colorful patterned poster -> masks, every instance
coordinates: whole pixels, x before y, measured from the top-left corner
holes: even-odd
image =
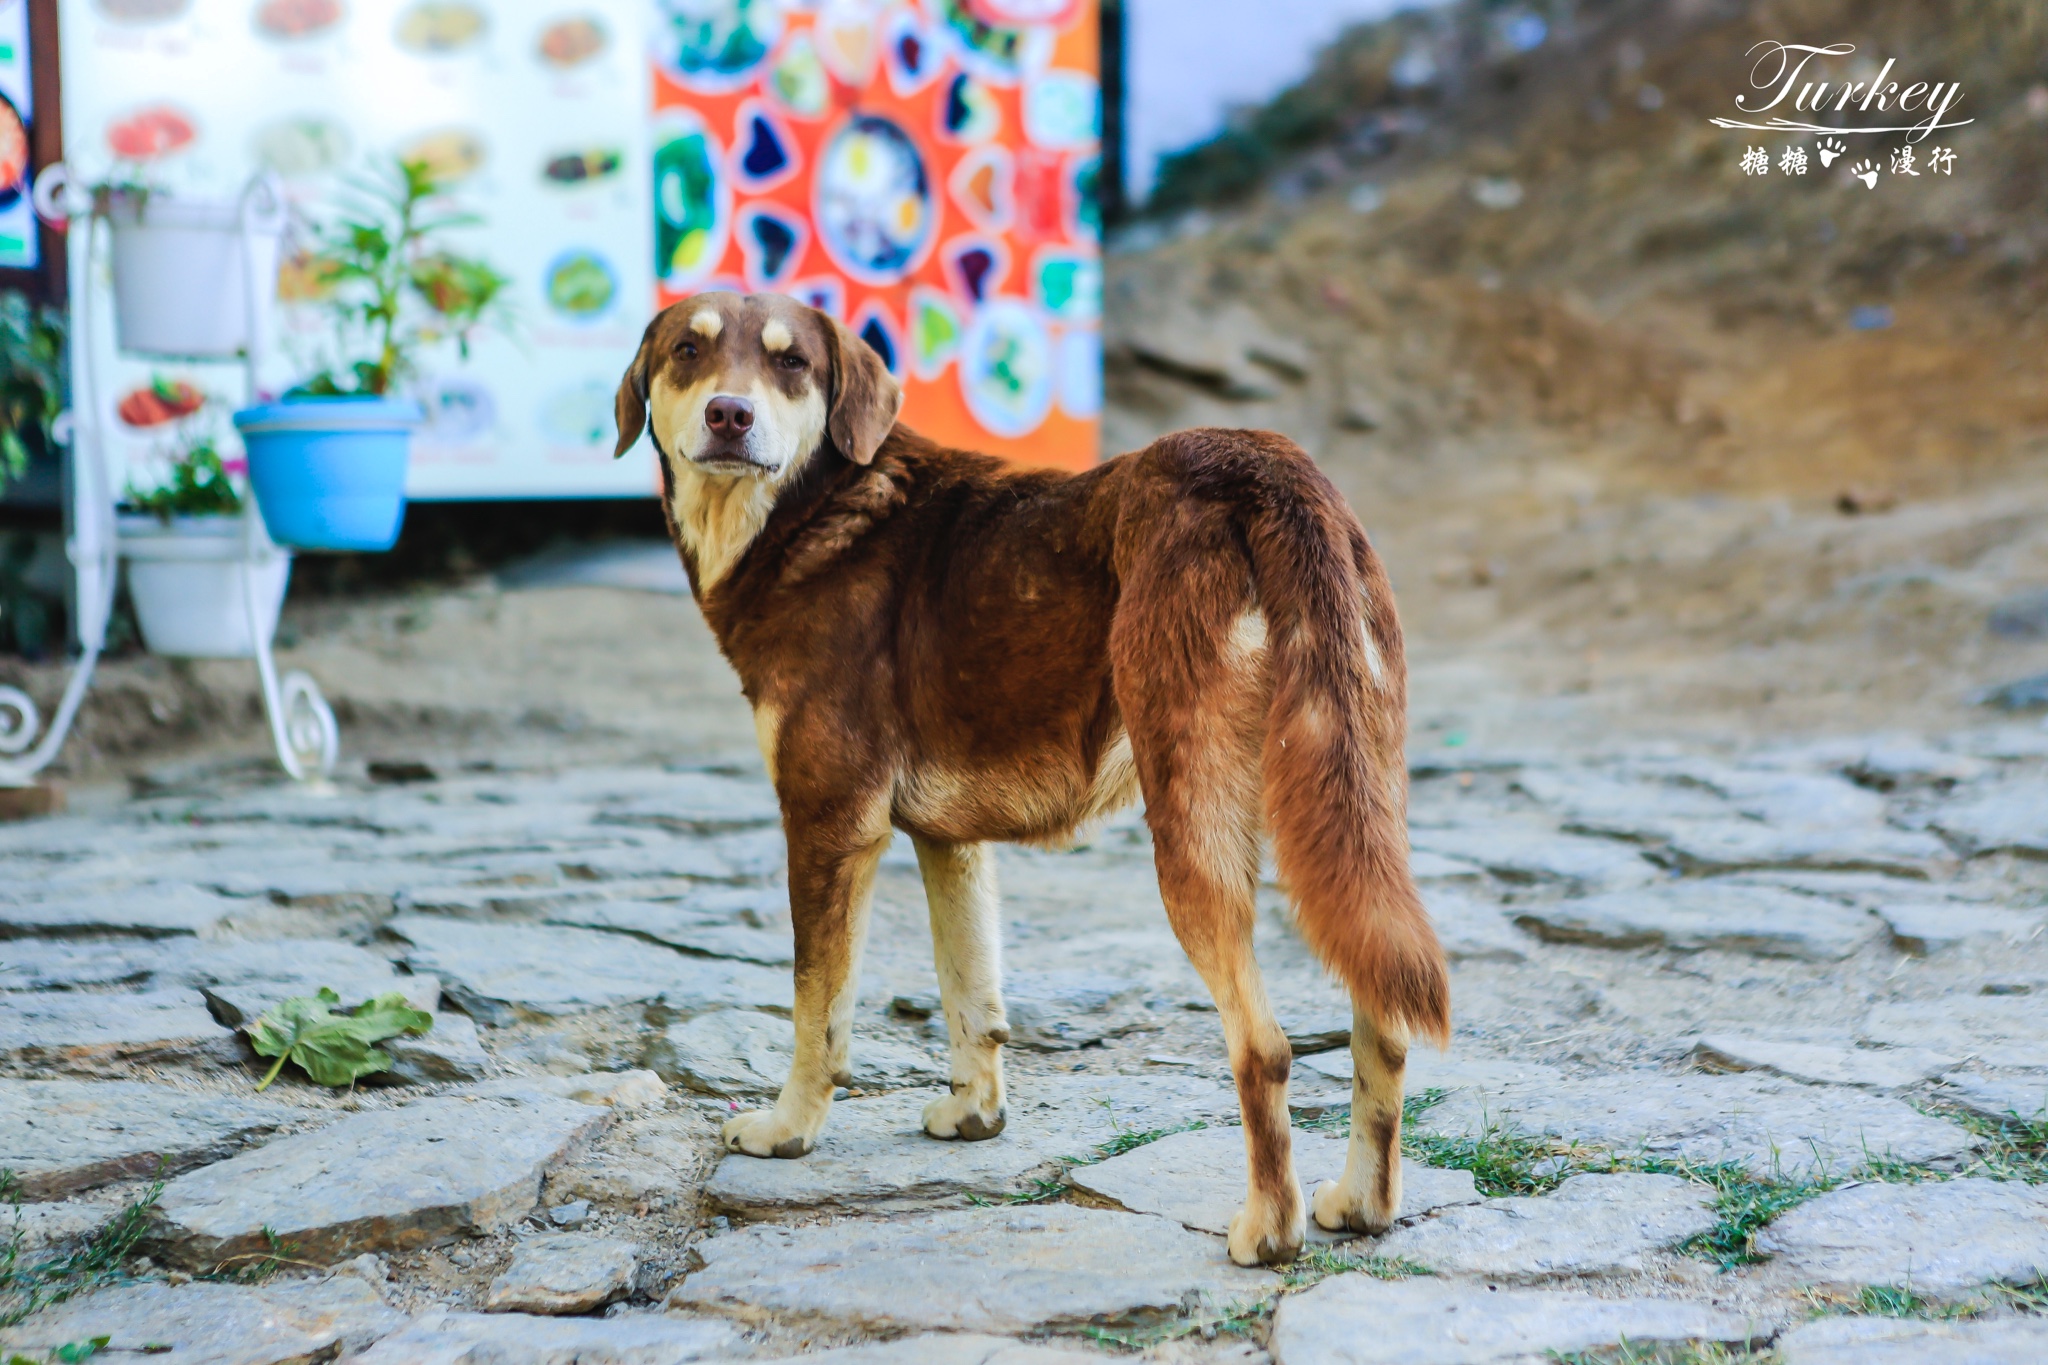
[[[40,263],[40,244],[29,200],[30,142],[34,117],[31,74],[31,52],[27,0],[0,0],[0,268],[32,269]]]
[[[1036,464],[1083,468],[1098,459],[1101,282],[1095,184],[1100,162],[1096,0],[652,0],[659,12],[654,40],[653,259],[661,303],[712,287],[790,293],[835,314],[880,352],[906,388],[905,420],[933,438]]]

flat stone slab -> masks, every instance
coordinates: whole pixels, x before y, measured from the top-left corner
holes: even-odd
[[[695,1115],[664,1113],[623,1120],[592,1151],[549,1173],[545,1195],[550,1205],[575,1198],[611,1206],[662,1205],[682,1197],[693,1197],[708,1164],[704,1151],[716,1134],[716,1124]]]
[[[523,1218],[537,1205],[544,1171],[610,1122],[609,1110],[530,1094],[428,1098],[394,1109],[360,1112],[179,1177],[165,1186],[151,1239],[179,1264],[207,1268],[235,1255],[266,1250],[265,1228],[298,1247],[297,1258],[327,1264],[364,1251],[404,1250],[501,1229]]]
[[[1058,1204],[926,1213],[888,1222],[854,1220],[796,1228],[764,1223],[712,1238],[695,1246],[704,1263],[670,1295],[670,1306],[712,1310],[751,1320],[773,1317],[836,1322],[869,1330],[938,1329],[1010,1333],[1051,1325],[1141,1323],[1174,1317],[1195,1299],[1216,1306],[1255,1303],[1279,1289],[1277,1275],[1232,1266],[1220,1241],[1164,1219]]]
[[[486,1314],[432,1310],[352,1361],[352,1365],[549,1365],[679,1365],[683,1362],[736,1359],[746,1349],[740,1332],[727,1322],[650,1313],[608,1318],[549,1317],[512,1313]]]
[[[1677,1176],[1623,1173],[1578,1175],[1563,1182],[1555,1192],[1538,1198],[1499,1198],[1453,1208],[1389,1233],[1375,1248],[1378,1255],[1415,1262],[1440,1272],[1522,1281],[1642,1270],[1647,1254],[1670,1248],[1712,1227],[1717,1219],[1707,1208],[1711,1192]]]
[[[1877,936],[1881,925],[1864,911],[1769,886],[1678,882],[1553,904],[1519,907],[1514,923],[1548,941],[1616,948],[1658,947],[1688,951],[1715,949],[1815,961],[1831,961],[1846,957]]]
[[[1135,1018],[1117,1017],[1117,1006],[1134,1001],[1144,990],[1143,983],[1129,978],[1096,971],[1059,969],[1040,971],[1006,971],[1003,982],[1004,1005],[1011,1028],[1011,1045],[1045,1051],[1069,1051],[1123,1032],[1137,1022]]]
[[[365,1280],[343,1276],[324,1280],[278,1280],[251,1286],[199,1281],[178,1285],[144,1282],[103,1289],[42,1310],[15,1328],[0,1328],[0,1350],[31,1352],[38,1359],[54,1346],[108,1336],[107,1352],[140,1353],[145,1347],[168,1346],[168,1351],[150,1350],[145,1358],[181,1365],[301,1365],[364,1349],[405,1325],[404,1315],[389,1307]]]
[[[1529,883],[1563,883],[1588,888],[1628,887],[1655,881],[1665,875],[1633,848],[1607,840],[1551,831],[1524,823],[1504,821],[1486,824],[1414,829],[1412,838],[1415,848],[1477,863],[1505,881]]]
[[[1462,1090],[1491,1090],[1517,1084],[1548,1085],[1564,1081],[1565,1072],[1544,1064],[1483,1057],[1466,1057],[1436,1052],[1433,1048],[1417,1047],[1410,1051],[1404,1075],[1404,1096],[1415,1097],[1437,1090],[1446,1094]],[[1346,1103],[1354,1074],[1353,1058],[1348,1048],[1296,1058],[1298,1083],[1305,1083],[1313,1076],[1342,1082],[1346,1089]]]
[[[509,1267],[489,1286],[485,1306],[487,1311],[551,1314],[584,1314],[625,1295],[630,1289],[638,1257],[636,1246],[621,1239],[571,1233],[530,1238],[516,1245]]]
[[[1688,1302],[1650,1298],[1599,1298],[1577,1293],[1506,1288],[1426,1277],[1387,1282],[1358,1273],[1329,1278],[1309,1291],[1280,1300],[1269,1347],[1276,1365],[1504,1365],[1549,1359],[1551,1354],[1610,1349],[1625,1341],[1638,1349],[1692,1341],[1742,1346],[1768,1335],[1767,1329],[1736,1315]]]
[[[2037,1365],[2048,1358],[2048,1318],[2023,1317],[1968,1321],[1920,1321],[1896,1318],[1839,1316],[1820,1319],[1790,1329],[1774,1345],[1783,1365]]]
[[[1916,1164],[1952,1160],[1971,1151],[1977,1140],[1960,1126],[1921,1114],[1901,1100],[1851,1089],[1816,1087],[1753,1073],[1711,1076],[1643,1072],[1533,1084],[1525,1082],[1455,1091],[1419,1117],[1419,1125],[1430,1131],[1477,1136],[1494,1126],[1562,1137],[1626,1154],[1684,1159],[1699,1164],[1735,1160],[1760,1173],[1802,1174],[1824,1169],[1843,1175],[1875,1157]]]
[[[1451,890],[1432,887],[1424,895],[1424,901],[1447,956],[1453,961],[1524,962],[1530,945],[1524,934],[1518,931],[1510,913],[1497,904]]]
[[[173,1063],[208,1065],[233,1063],[240,1056],[233,1033],[216,1022],[197,990],[173,989],[130,993],[10,992],[0,995],[0,1057],[22,1064],[60,1069],[94,1069],[114,1062]]]
[[[189,1092],[169,1086],[130,1081],[24,1080],[0,1079],[0,1167],[15,1170],[27,1201],[52,1200],[114,1181],[150,1176],[161,1163],[172,1174],[225,1157],[281,1127],[314,1116],[261,1098]]]
[[[1106,1077],[1012,1077],[1007,1088],[1007,1126],[997,1138],[971,1143],[935,1140],[922,1130],[922,1108],[944,1091],[920,1090],[836,1103],[816,1149],[803,1158],[779,1161],[732,1153],[721,1158],[704,1192],[709,1201],[734,1211],[762,1215],[781,1210],[827,1206],[859,1208],[1008,1195],[1021,1188],[1027,1175],[1065,1157],[1086,1160],[1121,1131],[1144,1131],[1236,1115],[1235,1092],[1196,1077]]]
[[[1102,1162],[1072,1169],[1067,1177],[1070,1184],[1116,1202],[1134,1213],[1158,1214],[1200,1231],[1227,1236],[1229,1223],[1245,1197],[1248,1165],[1241,1127],[1214,1127],[1169,1135]],[[1403,1158],[1403,1197],[1397,1217],[1405,1221],[1450,1204],[1477,1203],[1480,1198],[1470,1171],[1440,1170]],[[1299,1131],[1292,1134],[1295,1165],[1307,1195],[1322,1181],[1338,1179],[1344,1167],[1347,1141]],[[1310,1233],[1313,1240],[1341,1240],[1336,1234],[1325,1234],[1311,1222]]]
[[[1694,1045],[1690,1057],[1705,1071],[1762,1071],[1814,1084],[1840,1084],[1876,1089],[1897,1089],[1917,1084],[1953,1067],[1959,1059],[1924,1048],[1871,1049],[1796,1040],[1717,1033],[1702,1036]]]
[[[435,1011],[431,1030],[420,1036],[401,1035],[376,1044],[393,1060],[389,1071],[372,1074],[368,1081],[417,1084],[478,1080],[490,1074],[493,1066],[481,1043],[476,1023],[466,1016],[452,1011]]]
[[[1992,1067],[2031,1068],[2048,1065],[2048,1009],[2038,997],[2012,995],[1988,996],[1979,995],[1878,1005],[1872,1009],[1861,1032],[1866,1041],[1893,1046],[1917,1046],[1938,1049],[1959,1057],[1973,1057]]]
[[[247,910],[247,903],[179,883],[53,895],[35,900],[0,900],[0,939],[31,937],[75,937],[117,935],[151,938],[199,935],[214,930],[238,911]]]
[[[51,1203],[26,1203],[0,1209],[0,1247],[19,1232],[21,1253],[28,1256],[80,1241],[106,1224],[119,1211],[114,1205],[66,1201]]]
[[[626,933],[691,953],[785,967],[794,962],[793,933],[787,922],[786,903],[779,927],[760,927],[715,910],[665,902],[599,900],[554,910],[543,916],[548,923]],[[780,893],[765,893],[769,898],[784,900]]]
[[[790,1020],[756,1011],[717,1010],[670,1027],[649,1044],[645,1064],[668,1082],[710,1095],[767,1095],[777,1093],[786,1079],[793,1059],[796,1033]],[[948,1068],[927,1053],[885,1038],[864,1037],[857,1031],[851,1043],[850,1086],[868,1091],[945,1083]]]
[[[1929,823],[1967,854],[1976,855],[2005,850],[2033,857],[2048,856],[2048,782],[2036,781],[2011,782],[1962,792],[1935,810]]]
[[[2048,1071],[2029,1074],[2002,1076],[1986,1076],[1967,1073],[1953,1073],[1944,1077],[1937,1098],[1949,1101],[1978,1116],[2001,1122],[2019,1121],[2037,1123],[2048,1121]]]
[[[690,835],[716,834],[779,824],[781,813],[772,787],[766,781],[741,779],[703,772],[680,772],[660,790],[607,806],[597,818],[603,824],[652,826]]]
[[[763,1365],[1099,1365],[1121,1357],[1064,1346],[967,1333],[939,1333],[839,1348],[795,1357],[783,1357]]]
[[[431,975],[403,975],[386,959],[349,944],[329,940],[295,939],[209,944],[172,944],[157,978],[200,988],[218,1021],[232,1028],[252,1021],[288,997],[315,995],[322,986],[334,990],[346,1008],[395,990],[413,1007],[433,1012],[440,1004],[440,981]]]
[[[1922,831],[1901,829],[1881,824],[1792,824],[1750,820],[1681,823],[1672,831],[1659,856],[1693,873],[1766,868],[1798,868],[1876,870],[1924,876],[1928,867],[1953,859],[1953,852],[1941,839]]]
[[[2019,1183],[1970,1178],[1912,1184],[1864,1184],[1833,1191],[1787,1211],[1759,1233],[1756,1244],[1801,1283],[1854,1288],[1867,1285],[1909,1286],[1917,1293],[1945,1296],[1994,1282],[2025,1283],[2037,1279],[2048,1265],[2048,1189]]]
[[[448,997],[481,1022],[499,1027],[525,1019],[558,1017],[611,1006],[657,1000],[683,1013],[723,1006],[790,1010],[794,1000],[790,973],[749,963],[693,957],[620,934],[551,925],[480,923],[417,915],[396,917],[387,928],[410,944],[405,957],[415,971],[439,976]]]

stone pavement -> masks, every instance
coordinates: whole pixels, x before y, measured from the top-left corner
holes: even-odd
[[[20,1267],[105,1244],[139,1203],[142,1232],[112,1275],[0,1332],[0,1347],[32,1355],[94,1335],[177,1362],[645,1362],[808,1359],[824,1365],[1062,1365],[1137,1350],[1157,1361],[1486,1363],[1650,1343],[1706,1343],[1793,1360],[2039,1360],[2048,1346],[2048,734],[2018,728],[1911,743],[1891,737],[1735,754],[1621,754],[1593,762],[1436,749],[1414,761],[1414,864],[1453,961],[1458,1034],[1449,1055],[1414,1054],[1403,1210],[1384,1238],[1313,1236],[1305,1260],[1281,1271],[1232,1267],[1223,1240],[1245,1163],[1216,1015],[1165,926],[1141,818],[1122,814],[1071,852],[1003,851],[1011,1120],[993,1142],[940,1144],[920,1134],[919,1110],[947,1081],[921,886],[902,842],[884,858],[858,1007],[851,1081],[816,1152],[786,1163],[723,1154],[719,1121],[777,1088],[791,1052],[790,928],[774,799],[756,763],[466,772],[401,786],[346,779],[324,794],[258,784],[232,765],[161,775],[142,796],[0,831],[0,1157],[19,1199]],[[1256,939],[1296,1051],[1297,1166],[1307,1187],[1338,1173],[1349,1093],[1348,1009],[1289,928],[1280,889],[1264,887]],[[347,1093],[322,1090],[291,1069],[265,1094],[239,1025],[323,985],[353,1002],[394,989],[436,1017],[428,1036],[391,1043],[395,1066]],[[0,1313],[28,1281],[0,1279]]]

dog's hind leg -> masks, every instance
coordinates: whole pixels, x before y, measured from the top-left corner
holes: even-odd
[[[1312,1199],[1315,1220],[1323,1229],[1378,1234],[1390,1228],[1401,1201],[1400,1137],[1403,1111],[1403,1083],[1409,1036],[1400,1026],[1377,1027],[1364,1009],[1355,1009],[1351,1046],[1354,1068],[1350,1137],[1345,1168],[1339,1180],[1321,1184]]]
[[[851,825],[785,819],[790,851],[790,890],[795,952],[795,1051],[790,1073],[773,1109],[740,1113],[723,1125],[722,1137],[727,1150],[762,1157],[796,1158],[810,1152],[825,1123],[835,1089],[849,1080],[851,1026],[876,866],[890,839],[888,827],[880,816]]]
[[[1000,925],[994,859],[987,844],[950,844],[917,837],[914,842],[928,900],[937,971],[951,1054],[951,1093],[927,1104],[922,1117],[925,1131],[935,1138],[975,1141],[996,1136],[1005,1125],[1005,1098],[1001,1049],[1010,1037],[1000,988]]]

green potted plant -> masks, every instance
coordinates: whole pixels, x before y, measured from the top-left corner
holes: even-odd
[[[129,590],[145,645],[154,653],[173,657],[249,658],[256,653],[249,612],[252,592],[265,643],[274,633],[289,579],[290,556],[271,548],[259,533],[252,541],[244,498],[203,416],[192,419],[171,459],[165,480],[155,488],[140,489],[130,482],[117,523],[121,556],[126,560]]]
[[[419,404],[401,395],[404,382],[415,375],[422,352],[451,342],[466,360],[472,335],[502,313],[506,278],[481,259],[458,254],[446,245],[446,234],[480,221],[445,207],[445,186],[425,162],[402,161],[386,176],[360,185],[336,222],[322,229],[302,272],[334,325],[332,362],[293,389],[282,401],[237,412],[234,419],[248,449],[250,482],[270,533],[280,544],[319,550],[383,550],[394,544],[403,518],[405,479],[412,433],[424,418]]]

